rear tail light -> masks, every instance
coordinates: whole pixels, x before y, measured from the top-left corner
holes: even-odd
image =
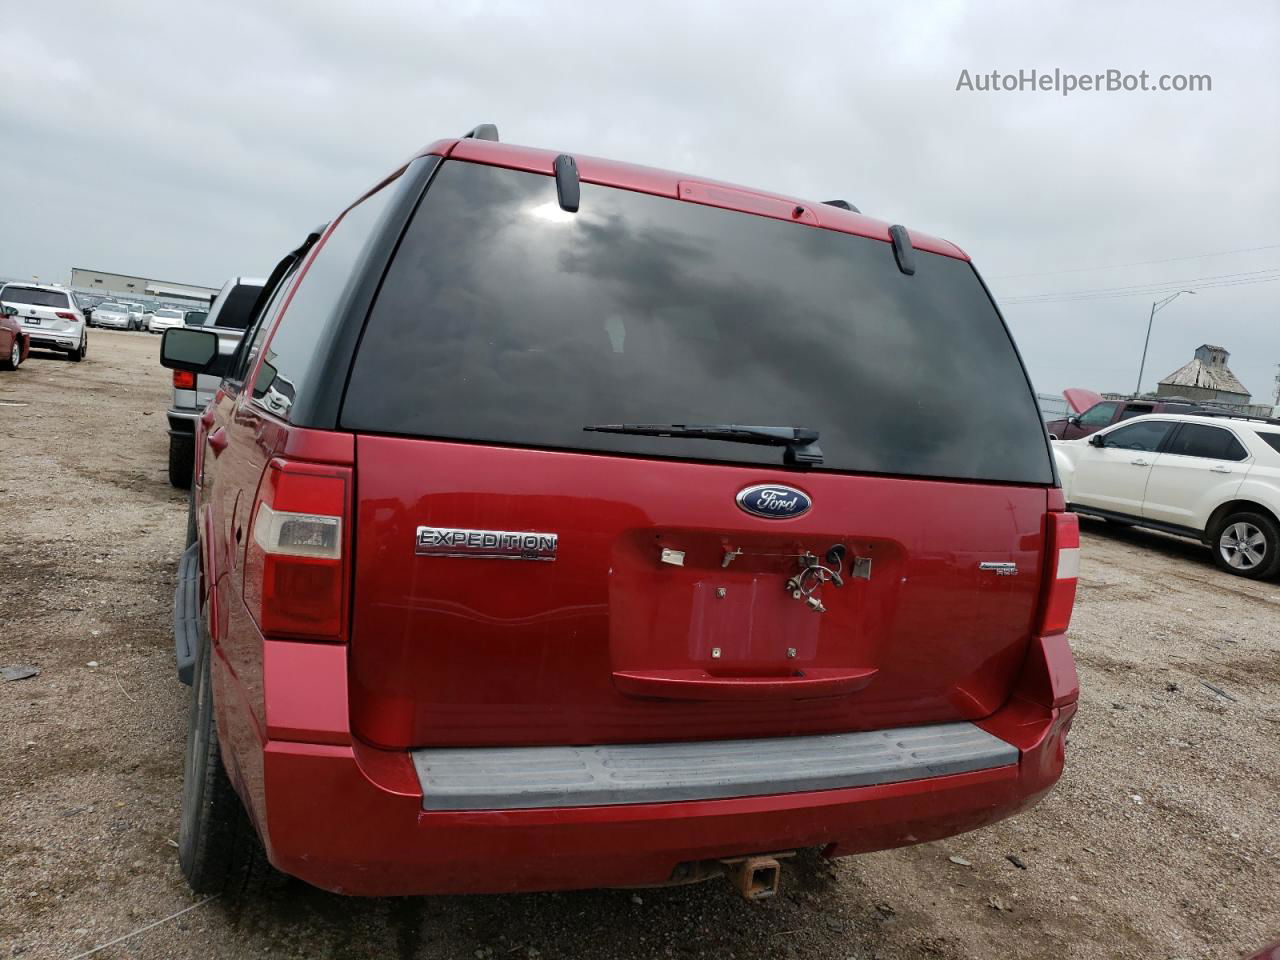
[[[65,311],[56,311],[56,316],[61,319],[74,321],[78,319],[77,315],[73,313]]]
[[[1076,592],[1079,564],[1079,532],[1077,515],[1071,513],[1049,512],[1047,516],[1046,545],[1048,561],[1039,631],[1041,636],[1065,633],[1069,626]]]
[[[173,374],[173,387],[181,389],[195,389],[196,379],[195,374],[189,371],[175,370]]]
[[[347,608],[348,556],[346,521],[351,472],[342,468],[273,460],[264,475],[252,514],[244,571],[244,597],[263,634],[269,637],[341,642],[345,640]]]

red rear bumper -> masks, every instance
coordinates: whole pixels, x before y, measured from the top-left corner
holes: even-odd
[[[239,757],[238,784],[276,867],[319,887],[348,894],[383,895],[526,891],[665,883],[680,863],[817,846],[839,856],[938,839],[989,824],[1030,806],[1050,789],[1061,773],[1066,734],[1075,711],[1076,677],[1065,638],[1052,637],[1033,643],[1017,692],[1005,707],[979,726],[1020,749],[1019,763],[975,772],[868,787],[705,801],[505,811],[423,812],[420,787],[407,753],[375,750],[358,743],[305,743],[276,737],[303,734],[305,704],[326,701],[313,686],[307,698],[268,699],[266,744],[246,730],[231,731],[228,761]],[[296,669],[295,656],[325,658],[335,669],[346,661],[343,648],[269,643],[265,664],[267,691]],[[216,694],[225,706],[242,688],[219,662]],[[220,727],[251,711],[220,709]],[[341,740],[339,730],[309,739]],[[246,758],[243,748],[256,738],[258,749]],[[345,670],[332,687],[345,684]]]

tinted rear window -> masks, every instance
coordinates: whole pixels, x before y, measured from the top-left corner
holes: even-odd
[[[804,426],[819,429],[825,469],[1039,483],[1052,482],[1046,442],[1034,397],[1006,330],[968,262],[917,251],[915,276],[903,275],[884,242],[584,182],[579,214],[563,213],[550,177],[454,161],[443,164],[401,243],[366,326],[345,399],[341,424],[352,429],[416,436],[777,465],[780,449],[722,442],[583,433],[586,424],[633,422]]]
[[[228,292],[220,296],[211,311],[213,325],[244,330],[251,320],[251,312],[261,290],[261,285],[237,284]]]
[[[69,304],[67,294],[62,292],[10,285],[5,287],[0,293],[0,300],[6,302],[56,308],[67,308]]]

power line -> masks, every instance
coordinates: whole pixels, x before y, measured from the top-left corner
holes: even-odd
[[[1165,287],[1182,286],[1191,286],[1201,283],[1242,278],[1248,278],[1280,272],[1280,267],[1269,267],[1263,269],[1216,275],[1208,275],[1194,278],[1162,281],[1154,281],[1118,286],[1051,291],[1041,293],[1012,295],[1008,300],[1028,300],[1119,292],[1131,290],[1152,290]]]
[[[1076,302],[1150,296],[1168,293],[1171,288],[1167,286],[1162,288],[1144,289],[1126,292],[1100,293],[1078,296],[1067,296],[1052,298],[1039,298],[1022,300],[1015,298],[998,300],[1002,306],[1032,305],[1050,303]],[[1280,274],[1274,276],[1183,285],[1198,290],[1275,282],[1280,280]]]
[[[1015,305],[1026,305],[1040,303],[1052,303],[1136,297],[1159,296],[1177,289],[1177,285],[1163,287],[1108,293],[1098,293],[1079,296],[1047,297],[1022,300],[1015,298],[1000,302]],[[1220,281],[1186,285],[1190,289],[1198,290],[1273,282],[1280,280],[1280,275],[1248,279]]]
[[[1137,289],[1142,289],[1174,285],[1188,285],[1203,281],[1212,281],[1272,273],[1280,271],[1280,267],[1269,267],[1255,270],[1226,274],[1201,276],[1196,278],[1162,281],[1152,281],[1118,286],[1052,291],[1042,293],[1016,294],[1011,299],[1066,296]]]
[[[1150,265],[1228,255],[1280,248],[1280,244],[1274,244],[1194,255],[1115,264],[1108,264],[1091,267],[1071,268],[1059,270],[1030,272],[988,277],[987,280],[997,280],[1036,276],[1044,276],[1095,271],[1116,268]]]

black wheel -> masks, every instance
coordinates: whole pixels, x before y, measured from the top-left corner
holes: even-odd
[[[177,488],[190,488],[193,477],[194,455],[194,436],[174,434],[170,436],[168,469],[170,483]]]
[[[8,356],[0,360],[0,368],[7,370],[17,370],[21,362],[22,356],[22,350],[21,337],[14,335],[13,342]]]
[[[83,361],[87,355],[87,335],[82,340],[78,349],[70,353],[69,356],[72,361],[77,363]]]
[[[1270,578],[1280,571],[1280,529],[1271,517],[1255,512],[1238,512],[1225,517],[1213,532],[1210,543],[1217,566],[1230,573],[1254,579]]]
[[[206,630],[202,632],[192,683],[178,842],[180,867],[191,888],[198,893],[226,893],[234,898],[260,886],[272,873],[259,839],[231,783],[222,760],[214,716],[211,677],[211,644]]]

